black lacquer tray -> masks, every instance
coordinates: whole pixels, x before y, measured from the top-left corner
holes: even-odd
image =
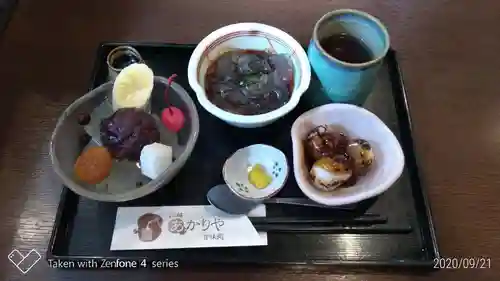
[[[407,266],[431,269],[435,258],[439,256],[431,214],[425,192],[420,183],[411,134],[411,124],[406,96],[395,53],[391,50],[385,60],[376,88],[364,106],[379,116],[395,133],[402,144],[406,159],[406,167],[400,180],[389,190],[377,198],[358,204],[355,211],[376,213],[388,217],[388,222],[368,231],[361,229],[354,231],[346,227],[334,233],[316,234],[268,233],[268,246],[253,247],[128,251],[109,251],[117,207],[122,206],[189,205],[208,205],[205,195],[209,188],[222,182],[221,168],[226,158],[239,148],[256,143],[266,143],[281,149],[292,164],[292,149],[290,135],[291,124],[304,111],[326,102],[317,81],[313,78],[309,91],[295,110],[275,123],[261,129],[240,129],[232,127],[212,116],[197,104],[200,120],[200,134],[193,153],[183,169],[169,185],[146,197],[126,203],[100,203],[78,196],[67,188],[63,189],[49,248],[46,256],[48,260],[66,260],[70,261],[101,258],[133,260],[163,260],[178,261],[181,265],[247,264],[262,264],[303,265],[317,269],[321,265],[351,265],[368,267],[379,266]],[[189,90],[186,71],[193,45],[151,44],[121,42],[102,44],[98,49],[92,81],[92,89],[107,80],[106,56],[110,50],[119,45],[131,45],[137,49],[155,74],[167,77],[174,73],[178,74],[177,82]],[[267,205],[268,216],[333,216],[332,211],[316,210],[280,205]],[[287,183],[278,196],[285,197],[303,197],[291,174]],[[397,231],[409,227],[413,230],[408,233]],[[192,98],[196,101],[195,94],[191,91]]]

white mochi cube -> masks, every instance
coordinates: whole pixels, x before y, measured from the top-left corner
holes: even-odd
[[[140,159],[140,163],[141,173],[147,177],[151,178],[153,180],[166,170],[172,163],[173,157],[173,152],[171,147],[160,143],[154,143],[149,145],[144,146],[141,152]]]

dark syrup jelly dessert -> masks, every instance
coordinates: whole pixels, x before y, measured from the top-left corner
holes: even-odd
[[[254,115],[267,113],[281,107],[289,101],[293,90],[293,70],[292,63],[286,54],[272,54],[264,51],[246,50],[234,50],[223,54],[209,66],[205,81],[205,86],[208,99],[215,105],[222,109],[233,113],[245,115]]]
[[[140,58],[139,58],[133,54],[127,53],[125,53],[118,56],[113,60],[111,64],[112,66],[113,67],[117,69],[122,69],[134,63],[138,63],[140,62]]]
[[[138,51],[130,46],[119,46],[111,51],[108,55],[107,59],[108,65],[116,70],[121,70],[130,65],[134,63],[140,63],[143,61]]]

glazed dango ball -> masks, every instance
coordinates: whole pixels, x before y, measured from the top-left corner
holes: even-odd
[[[331,191],[339,187],[347,187],[355,185],[358,180],[361,176],[365,176],[373,165],[375,158],[374,152],[369,142],[360,138],[351,138],[346,134],[337,128],[337,126],[324,124],[316,127],[311,130],[303,141],[305,156],[305,162],[308,167],[310,178],[314,187],[322,191]]]
[[[367,140],[361,139],[354,139],[348,144],[347,151],[353,162],[355,166],[357,173],[361,175],[365,174],[369,170],[375,159],[375,157],[371,146]]]
[[[324,157],[334,157],[335,155],[344,154],[346,150],[348,143],[348,139],[346,135],[340,132],[336,132],[328,128],[328,126],[318,126],[311,131],[307,137],[305,143],[307,152],[312,159],[318,160]]]
[[[328,157],[324,157],[315,162],[310,170],[310,175],[315,187],[323,191],[332,191],[346,182],[352,175],[352,170],[350,169],[349,162],[350,161],[348,156],[338,155],[332,158]]]

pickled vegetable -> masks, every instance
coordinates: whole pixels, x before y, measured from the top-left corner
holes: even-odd
[[[268,174],[263,166],[259,164],[256,164],[250,169],[248,177],[250,183],[259,189],[263,189],[267,187],[272,181],[272,177]]]

